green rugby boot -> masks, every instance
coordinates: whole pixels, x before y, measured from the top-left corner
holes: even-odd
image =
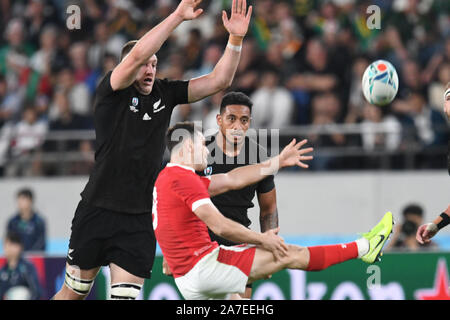
[[[363,261],[370,264],[381,260],[382,250],[386,242],[389,238],[392,233],[394,223],[393,216],[391,212],[387,212],[379,223],[373,228],[368,232],[361,235],[368,240],[369,244],[369,251],[363,256],[361,258]]]

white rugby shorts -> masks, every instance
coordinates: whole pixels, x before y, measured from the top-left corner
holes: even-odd
[[[251,245],[247,245],[225,246],[221,245],[200,259],[190,271],[182,276],[175,278],[176,285],[186,300],[227,299],[231,293],[244,293],[253,262],[256,247]]]

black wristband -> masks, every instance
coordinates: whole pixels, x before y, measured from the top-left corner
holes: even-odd
[[[442,221],[437,224],[437,226],[439,230],[443,228],[449,224],[450,224],[450,216],[445,213],[441,213],[440,216],[442,217]]]

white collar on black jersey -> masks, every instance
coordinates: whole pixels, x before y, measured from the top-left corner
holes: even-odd
[[[193,168],[186,166],[178,164],[172,163],[167,163],[167,165],[165,166],[170,167],[180,167],[184,169],[189,170],[195,173],[195,170]]]

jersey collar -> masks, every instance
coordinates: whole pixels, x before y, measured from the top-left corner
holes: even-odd
[[[193,168],[186,166],[174,163],[167,163],[167,165],[165,166],[170,167],[180,167],[184,169],[189,170],[195,173],[195,170]]]

